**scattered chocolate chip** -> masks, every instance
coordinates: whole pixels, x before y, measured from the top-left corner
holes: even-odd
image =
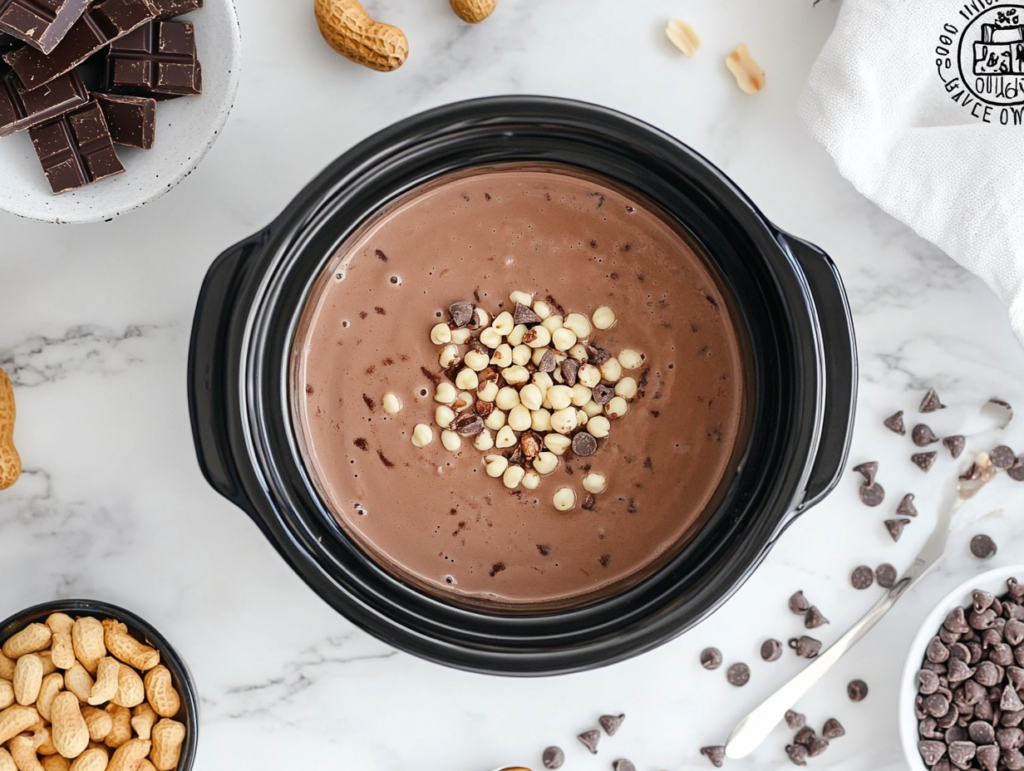
[[[716,767],[722,767],[725,754],[725,746],[705,746],[700,749],[700,753],[709,759],[712,764]]]
[[[865,485],[870,486],[874,484],[879,464],[877,461],[872,461],[859,464],[851,469],[855,472],[859,473],[863,476]]]
[[[946,745],[941,742],[930,740],[923,740],[918,743],[919,751],[926,765],[933,768],[946,753]]]
[[[810,757],[815,757],[822,754],[829,747],[829,743],[827,739],[818,736],[810,745],[808,749],[808,753]]]
[[[952,653],[947,665],[947,672],[946,677],[951,687],[973,676],[976,670],[969,667],[967,663],[961,658],[953,658]]]
[[[897,412],[883,421],[884,425],[892,431],[900,435],[905,435],[906,431],[903,418],[904,414],[902,410]]]
[[[863,680],[855,679],[850,682],[847,687],[847,693],[850,699],[855,702],[862,701],[868,694],[868,686]]]
[[[721,651],[714,647],[707,647],[700,653],[700,661],[702,666],[708,670],[714,670],[720,667],[723,661],[723,657]]]
[[[885,520],[885,525],[893,541],[897,542],[900,538],[905,527],[911,520],[904,518],[902,519],[895,519]]]
[[[962,452],[965,446],[965,437],[961,435],[954,435],[943,439],[942,443],[949,451],[954,459],[958,458]]]
[[[802,591],[798,591],[790,597],[788,602],[791,612],[800,615],[804,615],[810,608],[810,604],[804,595]]]
[[[1024,481],[1024,464],[1019,457],[1016,462],[1007,471],[1008,476],[1016,481]]]
[[[741,663],[737,663],[730,666],[727,671],[727,680],[732,686],[741,687],[747,684],[750,678],[750,670],[747,664]]]
[[[597,441],[595,437],[588,432],[582,431],[573,436],[571,447],[573,451],[577,456],[584,457],[592,456],[597,450]]]
[[[914,426],[912,433],[912,440],[916,446],[923,447],[938,441],[938,438],[927,424],[919,424]]]
[[[777,660],[781,657],[783,650],[783,645],[778,639],[768,639],[761,645],[761,656],[764,661],[769,662],[773,662]]]
[[[607,404],[614,396],[614,389],[604,384],[597,384],[592,390],[592,397],[595,402],[600,405]]]
[[[880,484],[876,483],[871,485],[862,484],[859,489],[859,495],[861,502],[870,507],[874,507],[879,505],[884,501],[885,495],[885,490]]]
[[[934,451],[914,454],[911,457],[912,462],[925,472],[929,471],[934,463],[937,453]]]
[[[869,566],[862,565],[855,568],[851,575],[851,583],[853,587],[858,590],[864,590],[872,586],[874,579],[874,573]]]
[[[611,354],[608,350],[594,346],[587,345],[587,350],[589,363],[599,366],[608,360],[611,356]]]
[[[991,724],[981,720],[977,720],[970,723],[968,727],[968,735],[976,744],[985,745],[995,743],[995,729]]]
[[[898,577],[896,569],[892,564],[884,563],[876,568],[875,575],[876,580],[879,586],[886,589],[891,589],[895,584]]]
[[[459,301],[449,305],[449,312],[451,316],[451,322],[457,328],[465,327],[473,318],[474,310],[473,304],[467,301]]]
[[[959,768],[964,769],[968,768],[976,753],[976,746],[973,742],[965,741],[952,741],[948,747],[948,753],[950,761]]]
[[[544,353],[540,363],[539,362],[538,368],[541,372],[550,373],[554,371],[556,367],[556,361],[553,353],[551,349],[547,349]]]
[[[838,738],[845,735],[845,730],[836,718],[829,718],[826,722],[823,728],[822,733],[825,738],[830,739]]]
[[[572,387],[576,384],[578,372],[580,365],[575,359],[567,358],[561,364],[561,370],[565,383],[568,387]]]
[[[970,550],[972,555],[979,559],[987,559],[995,555],[997,551],[997,546],[990,536],[984,534],[980,534],[973,537],[970,543]]]
[[[930,413],[946,407],[941,402],[934,388],[931,388],[926,394],[921,403],[919,410],[922,413]]]
[[[1024,710],[1024,703],[1017,692],[1012,685],[1007,684],[1003,689],[999,703],[1000,709],[1004,712],[1016,712]]]
[[[797,731],[794,738],[794,743],[809,747],[817,737],[815,731],[810,726],[804,726]]]
[[[627,759],[616,759],[612,765],[613,771],[636,771],[635,765]]]
[[[948,714],[951,705],[948,697],[941,693],[933,693],[925,698],[923,702],[923,707],[925,712],[935,718],[941,718]]]
[[[806,723],[806,719],[804,715],[793,710],[788,710],[785,714],[785,721],[787,725],[792,731],[803,727]]]
[[[604,715],[599,718],[599,722],[601,726],[609,736],[614,736],[624,721],[625,717],[624,713],[617,716],[609,715]]]
[[[796,765],[801,766],[807,765],[808,750],[805,746],[798,744],[793,744],[791,745],[787,745],[786,750],[787,755],[791,762]]]
[[[915,497],[913,493],[908,493],[903,498],[897,508],[896,513],[901,516],[915,517],[919,514],[913,502]]]
[[[597,754],[597,748],[600,738],[600,732],[597,730],[592,730],[582,733],[577,737],[581,743],[583,743],[592,754]]]
[[[543,764],[546,769],[558,769],[564,764],[565,756],[563,751],[560,747],[552,746],[545,749],[543,753],[542,760]]]
[[[821,649],[822,643],[814,638],[804,635],[799,638],[791,638],[788,642],[789,647],[795,651],[798,657],[807,658],[812,658],[816,656]]]
[[[516,302],[513,316],[515,325],[521,325],[538,324],[542,321],[530,307]]]
[[[992,743],[977,748],[976,756],[982,768],[986,771],[996,771],[1000,755],[1000,748]]]
[[[1002,469],[1008,469],[1012,467],[1017,460],[1016,453],[1009,447],[1005,445],[999,445],[990,450],[989,455],[990,460],[995,467]]]
[[[805,628],[809,629],[813,629],[829,623],[828,619],[823,616],[816,606],[812,606],[805,615],[804,622]]]

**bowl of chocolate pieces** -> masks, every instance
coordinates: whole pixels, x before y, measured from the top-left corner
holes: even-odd
[[[900,684],[899,731],[909,769],[916,771],[953,771],[957,769],[979,769],[992,771],[1024,769],[1024,566],[1018,565],[995,569],[976,577],[956,588],[929,613],[911,646]]]
[[[0,208],[20,216],[63,224],[108,221],[159,197],[191,172],[212,145],[228,117],[239,79],[240,41],[237,16],[230,0],[20,0],[0,4],[0,167],[5,169]]]

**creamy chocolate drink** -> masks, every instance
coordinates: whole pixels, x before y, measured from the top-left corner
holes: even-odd
[[[717,503],[743,449],[746,420],[744,355],[729,305],[707,265],[683,235],[647,203],[605,181],[565,168],[505,165],[452,175],[412,192],[367,223],[343,245],[315,286],[296,336],[292,373],[295,427],[314,485],[346,534],[384,569],[422,590],[451,601],[503,612],[552,610],[591,602],[641,581],[678,552]],[[575,312],[591,319],[599,308],[612,309],[617,320],[609,329],[592,328],[587,343],[625,360],[638,352],[641,365],[621,373],[636,382],[625,415],[613,415],[593,454],[582,457],[568,448],[548,475],[508,489],[505,478],[488,475],[488,456],[512,456],[516,448],[476,449],[477,435],[464,436],[455,452],[442,444],[435,395],[469,361],[467,345],[458,346],[457,364],[446,374],[438,359],[444,346],[431,341],[431,329],[442,322],[456,328],[449,306],[462,300],[486,311],[495,326],[498,314],[515,310],[514,292],[526,292],[564,318]],[[420,448],[411,441],[417,424],[431,425],[433,441]],[[603,474],[607,489],[593,496],[583,488],[584,478]],[[557,493],[565,488],[576,494],[576,505],[566,512],[556,508]],[[385,393],[397,396],[402,408],[392,415],[383,407]],[[531,378],[543,367],[532,361],[524,365]]]

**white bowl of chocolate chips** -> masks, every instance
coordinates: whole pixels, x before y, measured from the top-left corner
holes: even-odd
[[[19,216],[57,223],[88,223],[108,220],[146,204],[168,191],[194,170],[225,124],[238,86],[241,56],[239,26],[232,0],[101,0],[85,7],[74,0],[63,0],[53,23],[17,29],[18,19],[0,15],[0,167],[5,171],[0,193],[0,208]],[[51,27],[61,27],[47,41],[24,42]],[[74,15],[78,21],[64,25],[61,14]]]
[[[952,771],[971,768],[989,771],[1019,771],[1024,768],[1024,667],[1024,564],[991,570],[962,584],[943,599],[927,617],[910,648],[900,684],[899,728],[901,741],[909,767],[915,771]]]

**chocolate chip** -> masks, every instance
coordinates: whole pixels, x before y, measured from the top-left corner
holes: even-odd
[[[943,623],[944,628],[952,632],[962,634],[970,631],[970,627],[966,619],[964,609],[959,606],[949,613]]]
[[[813,743],[817,736],[812,727],[805,726],[798,730],[794,737],[794,743],[808,747]]]
[[[862,680],[856,679],[849,682],[847,689],[847,693],[850,699],[855,702],[862,701],[868,694],[868,685]]]
[[[747,684],[750,678],[750,671],[749,666],[743,663],[737,663],[730,666],[727,671],[727,680],[732,686],[741,687]]]
[[[465,327],[472,319],[474,314],[474,305],[467,301],[460,301],[454,303],[449,306],[452,324],[457,328]]]
[[[874,582],[874,573],[871,568],[865,565],[862,565],[855,568],[851,575],[851,583],[853,587],[858,590],[864,590],[870,587]]]
[[[514,324],[519,325],[539,324],[542,321],[530,307],[517,302],[515,305],[513,317],[514,319]]]
[[[916,446],[923,447],[938,441],[938,438],[927,424],[919,424],[914,426],[912,433],[912,440]]]
[[[1016,712],[1024,710],[1024,705],[1015,689],[1010,685],[1006,685],[1003,689],[1001,698],[999,703],[1000,709],[1006,712]]]
[[[483,419],[479,415],[473,414],[465,414],[458,417],[452,424],[452,428],[462,436],[474,436],[481,433],[485,427]]]
[[[954,459],[958,458],[962,452],[965,446],[965,437],[961,435],[954,435],[943,439],[942,444],[947,448]]]
[[[725,746],[705,746],[700,749],[700,753],[709,759],[712,764],[716,767],[722,767],[725,754]]]
[[[930,413],[946,407],[941,402],[934,388],[931,388],[926,394],[922,401],[919,409],[921,413]]]
[[[902,516],[916,517],[918,512],[913,502],[915,497],[913,493],[907,493],[902,499],[897,508],[896,513]]]
[[[977,720],[970,723],[968,727],[968,734],[972,741],[981,745],[994,743],[995,739],[995,728],[989,723],[981,720]]]
[[[950,701],[946,696],[940,693],[933,693],[925,698],[923,702],[924,711],[929,715],[936,718],[941,718],[947,715],[951,706]]]
[[[950,651],[939,637],[933,637],[926,649],[926,658],[930,661],[938,663],[942,663],[946,661],[950,658]]]
[[[976,746],[973,742],[965,741],[954,741],[949,744],[948,753],[951,762],[960,769],[968,769],[976,753]]]
[[[829,742],[824,738],[819,737],[812,742],[808,749],[808,753],[810,757],[815,757],[823,753],[829,747]]]
[[[1001,469],[1009,469],[1014,465],[1017,460],[1016,453],[1009,447],[1005,445],[1000,445],[989,451],[989,458],[993,465]]]
[[[1008,476],[1016,481],[1024,481],[1024,464],[1019,457],[1014,465],[1007,469]]]
[[[925,472],[929,471],[935,460],[937,453],[934,451],[914,454],[911,457],[912,462]]]
[[[875,578],[879,586],[886,589],[890,589],[895,585],[898,575],[895,567],[888,563],[883,563],[876,568],[875,574]]]
[[[1009,771],[1021,771],[1024,767],[1024,755],[1018,749],[1001,752],[1001,761],[1004,767]]]
[[[791,638],[788,642],[789,647],[795,651],[798,657],[807,658],[812,658],[816,656],[821,649],[822,643],[814,638],[804,635],[798,638]]]
[[[1000,755],[1000,751],[999,747],[993,744],[988,744],[977,748],[976,756],[980,765],[984,771],[996,771]]]
[[[902,410],[897,412],[883,421],[885,427],[900,435],[905,435],[906,431],[903,418],[904,414]]]
[[[773,662],[777,660],[781,657],[783,650],[783,645],[779,640],[773,639],[768,639],[761,645],[761,656],[764,661],[769,662]]]
[[[859,497],[862,503],[870,507],[874,507],[879,505],[884,501],[885,495],[885,490],[880,484],[876,483],[871,485],[862,484],[859,489]]]
[[[813,629],[829,623],[828,619],[823,616],[816,606],[812,606],[805,615],[804,622],[805,628],[809,629]]]
[[[614,389],[606,385],[598,383],[592,390],[592,397],[595,402],[600,405],[607,404],[614,396]]]
[[[940,685],[939,676],[932,671],[921,669],[916,676],[916,680],[918,692],[923,695],[930,695],[935,693]]]
[[[845,730],[836,718],[829,718],[826,722],[823,728],[822,733],[824,737],[830,740],[845,735]]]
[[[556,361],[553,353],[551,349],[547,349],[543,355],[541,361],[538,366],[538,368],[541,372],[550,373],[554,371],[556,367]]]
[[[987,559],[995,555],[997,551],[997,546],[990,536],[984,534],[980,534],[973,537],[970,543],[970,550],[973,556],[979,559]]]
[[[708,670],[714,670],[720,667],[723,661],[723,657],[721,651],[714,647],[707,647],[700,653],[700,661],[702,666]]]
[[[567,358],[561,364],[561,370],[565,383],[568,387],[572,387],[576,384],[578,372],[580,365],[575,359]]]
[[[785,722],[790,729],[795,730],[803,727],[806,723],[806,719],[804,715],[793,710],[788,710],[785,714]]]
[[[588,354],[589,363],[599,366],[608,360],[611,356],[611,354],[608,350],[594,346],[589,345],[586,347]]]
[[[565,756],[563,751],[560,747],[552,746],[545,749],[543,753],[542,760],[543,764],[546,769],[558,769],[564,764]]]
[[[627,759],[616,759],[612,765],[613,771],[636,771],[635,765]]]
[[[796,744],[791,745],[787,745],[786,750],[787,756],[793,764],[800,766],[807,766],[808,748],[802,745]]]
[[[877,461],[872,461],[859,464],[851,469],[855,472],[859,473],[863,476],[865,485],[870,486],[874,484],[879,464]]]
[[[901,519],[895,519],[885,520],[884,523],[893,541],[898,542],[906,525],[910,523],[910,519],[903,518]]]
[[[1024,731],[1018,728],[1009,728],[1005,729],[1000,729],[995,732],[997,745],[1004,750],[1015,750],[1020,748],[1024,743]]]
[[[1008,643],[1013,646],[1020,645],[1024,640],[1024,623],[1017,619],[1010,619],[1005,623],[1003,633]]]
[[[614,736],[624,721],[625,717],[624,713],[617,716],[609,715],[604,715],[599,718],[599,722],[601,726],[609,736]]]
[[[947,678],[950,684],[954,685],[963,681],[971,677],[975,674],[976,670],[969,667],[967,663],[959,658],[952,658],[952,655],[948,663]]]
[[[586,457],[593,455],[597,450],[597,441],[595,437],[584,431],[575,435],[572,440],[572,450],[577,456]]]
[[[581,743],[583,743],[592,754],[597,754],[597,748],[600,738],[600,732],[597,730],[592,730],[582,733],[577,737]]]
[[[931,767],[936,765],[946,752],[946,745],[941,742],[930,740],[919,741],[918,748],[923,760],[927,766]]]
[[[788,601],[789,608],[793,614],[804,615],[810,609],[810,605],[806,598],[801,590],[793,594]]]

